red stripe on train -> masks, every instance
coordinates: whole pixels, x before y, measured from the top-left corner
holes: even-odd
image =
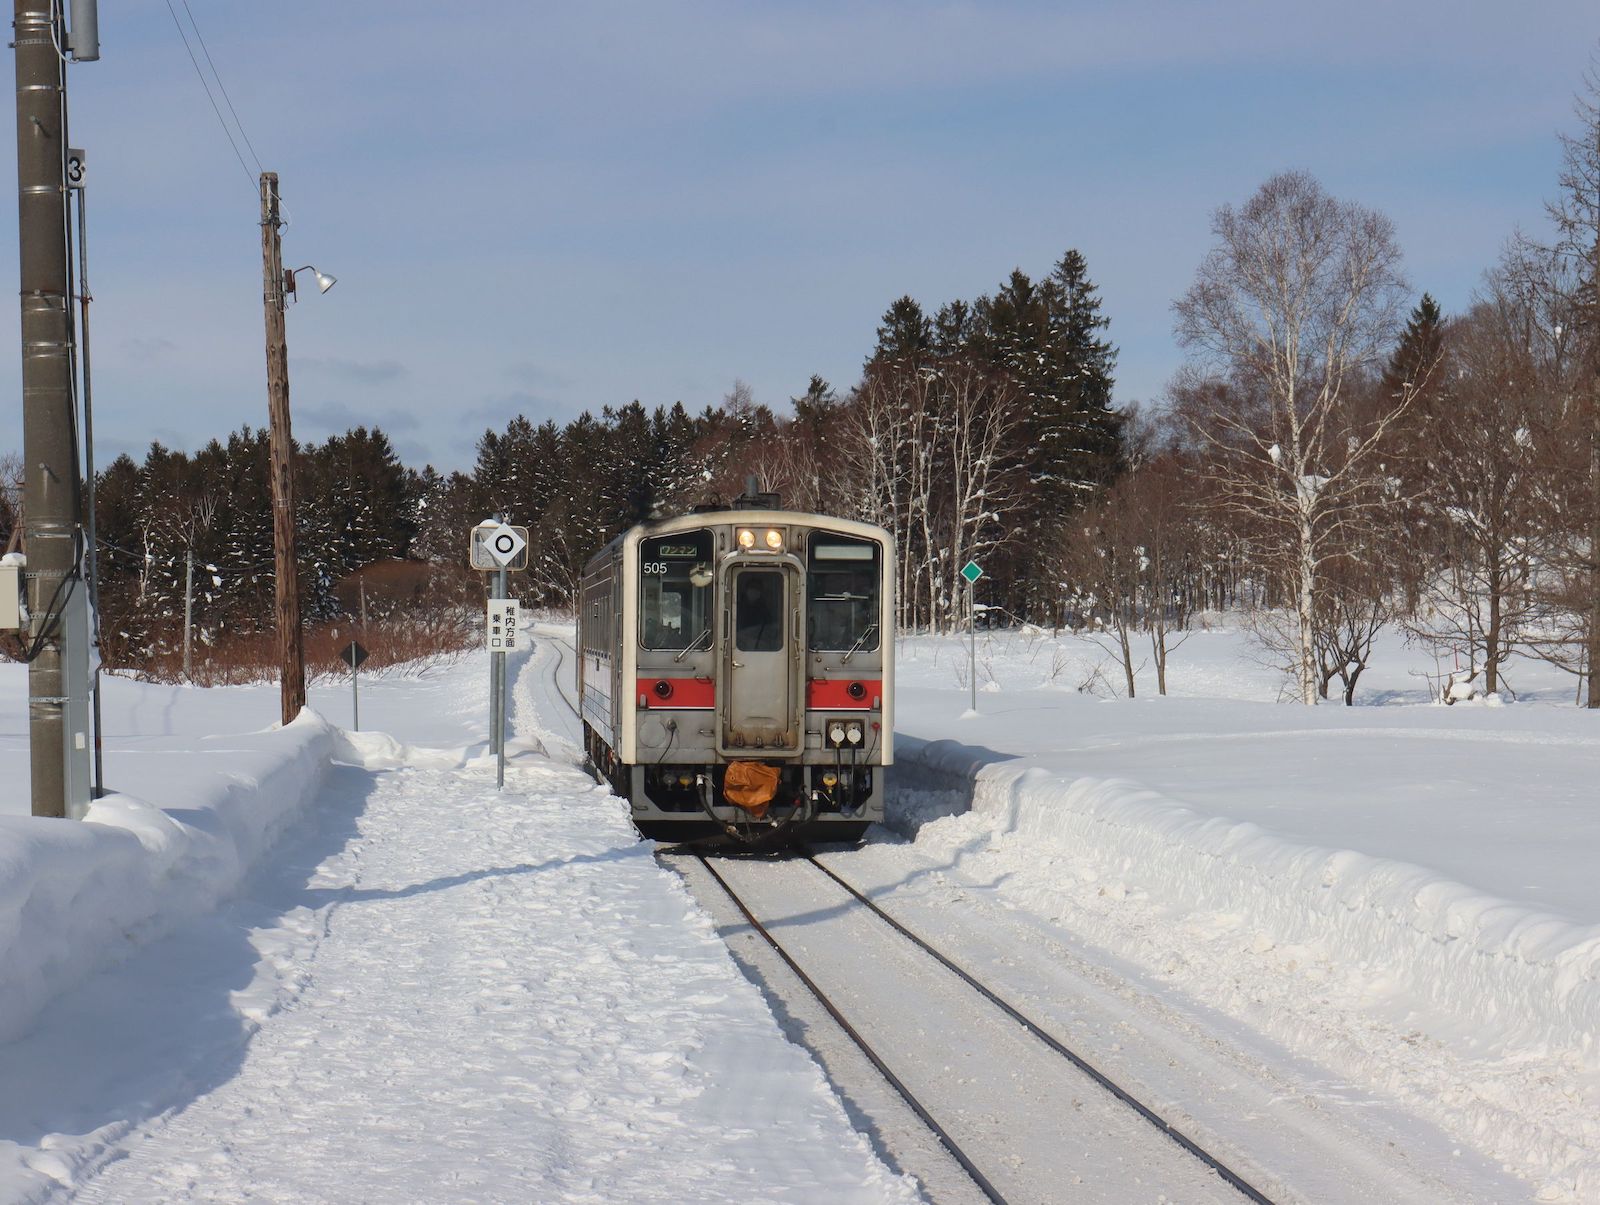
[[[711,680],[692,677],[684,678],[657,678],[639,677],[636,694],[645,708],[712,709],[715,702],[715,687]]]
[[[814,679],[807,682],[807,709],[845,710],[850,709],[869,709],[881,703],[882,680],[847,680],[843,679],[825,680]]]

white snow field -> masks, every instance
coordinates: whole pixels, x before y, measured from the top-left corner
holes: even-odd
[[[709,922],[633,833],[623,806],[527,734],[515,743],[504,793],[471,733],[485,715],[486,660],[472,656],[449,671],[369,682],[362,713],[392,734],[346,736],[309,714],[283,731],[255,732],[276,709],[276,690],[200,691],[108,683],[108,780],[166,808],[118,795],[97,804],[87,824],[0,817],[0,1026],[0,1201],[109,1201],[913,1201],[917,1189],[876,1159],[805,1052],[785,1041],[757,989],[738,972]],[[0,724],[8,766],[25,759],[22,673],[6,666]],[[26,776],[12,773],[3,785],[8,812],[26,808]],[[519,673],[516,721],[525,734],[533,701]],[[349,696],[319,689],[312,702],[335,715]]]
[[[546,638],[516,676],[516,739],[504,794],[482,749],[486,661],[362,682],[364,734],[347,735],[348,687],[314,688],[317,713],[274,732],[275,688],[196,690],[107,681],[108,783],[118,790],[83,825],[27,819],[25,685],[20,666],[0,673],[0,1137],[0,1200],[912,1201],[917,1187],[881,1163],[805,1052],[789,1043],[679,882],[632,836],[624,809],[576,770],[571,717],[549,688],[558,642]],[[1068,980],[1095,985],[1092,1011],[1126,1046],[1172,1040],[1172,1018],[1193,1026],[1199,1062],[1257,1066],[1284,1098],[1251,1107],[1328,1120],[1324,1146],[1361,1127],[1381,1133],[1424,1182],[1473,1184],[1471,1200],[1600,1201],[1600,715],[1571,707],[1571,681],[1535,664],[1514,669],[1521,701],[1432,706],[1418,677],[1434,660],[1394,639],[1381,648],[1353,709],[1285,705],[1237,631],[1198,631],[1171,659],[1171,697],[1102,697],[1121,672],[1091,640],[1033,632],[980,634],[978,710],[970,715],[965,641],[920,637],[901,642],[892,827],[834,861],[980,957],[982,916],[1015,917],[985,974],[1010,975],[1022,995]]]
[[[1434,663],[1396,638],[1383,645],[1354,708],[1275,703],[1279,680],[1253,663],[1238,632],[1197,632],[1172,658],[1169,698],[1106,699],[1077,689],[1090,680],[1121,684],[1121,670],[1094,641],[1027,631],[979,634],[977,715],[968,712],[966,641],[907,639],[900,648],[896,827],[910,838],[903,877],[933,869],[963,888],[1048,921],[1146,976],[1148,989],[1216,1011],[1326,1071],[1329,1103],[1352,1091],[1395,1103],[1525,1180],[1537,1201],[1600,1201],[1600,717],[1571,705],[1572,680],[1536,663],[1513,667],[1523,701],[1433,706],[1419,674]],[[1155,695],[1153,672],[1138,687]]]

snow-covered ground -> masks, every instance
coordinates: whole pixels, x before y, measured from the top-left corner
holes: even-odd
[[[1306,708],[1277,702],[1278,678],[1250,662],[1248,646],[1235,631],[1198,632],[1174,655],[1169,696],[1115,699],[1078,690],[1086,682],[1120,682],[1120,671],[1093,641],[1035,633],[979,633],[978,714],[968,712],[967,647],[945,640],[907,639],[899,657],[899,823],[916,857],[967,886],[1050,921],[1148,973],[1151,991],[1178,993],[1244,1023],[1356,1088],[1381,1092],[1527,1179],[1540,1200],[1600,1200],[1600,828],[1600,715],[1571,706],[1571,680],[1535,663],[1514,667],[1523,702],[1432,706],[1419,673],[1435,666],[1397,639],[1386,642],[1362,687],[1374,706]]]
[[[879,1163],[803,1052],[789,1045],[679,884],[632,839],[624,811],[576,772],[570,753],[571,722],[531,664],[518,676],[517,741],[506,793],[497,796],[482,746],[486,664],[474,656],[453,667],[363,682],[362,725],[390,735],[347,737],[348,686],[314,688],[315,719],[267,732],[278,706],[273,688],[190,689],[107,682],[108,783],[120,792],[82,825],[27,820],[24,673],[0,669],[0,1083],[0,1199],[43,1199],[75,1189],[87,1200],[234,1199],[247,1185],[273,1199],[910,1199],[914,1189]],[[1353,708],[1288,706],[1236,631],[1197,632],[1172,656],[1170,697],[1105,697],[1121,673],[1091,641],[1038,633],[980,633],[978,713],[968,714],[966,644],[927,637],[901,642],[896,831],[874,835],[872,864],[1024,916],[1175,1010],[1231,1027],[1254,1058],[1279,1059],[1306,1105],[1410,1114],[1458,1142],[1463,1163],[1501,1164],[1546,1201],[1600,1200],[1600,749],[1600,716],[1571,707],[1572,681],[1536,664],[1514,669],[1521,702],[1443,708],[1425,702],[1432,657],[1386,641]]]
[[[276,705],[275,690],[184,691],[113,684],[107,782],[174,805],[164,812],[121,795],[97,804],[87,824],[0,818],[0,1020],[13,1040],[0,1048],[0,1201],[109,1201],[914,1201],[915,1187],[878,1161],[806,1054],[785,1040],[759,992],[735,967],[711,925],[633,833],[624,808],[565,759],[543,755],[530,685],[517,675],[517,739],[503,793],[472,734],[483,729],[486,661],[475,656],[448,670],[372,682],[362,713],[392,733],[344,736],[311,716],[280,732],[260,732]],[[0,675],[7,764],[21,756],[21,673]],[[26,991],[10,991],[17,966],[26,970]],[[337,714],[336,693],[312,701]],[[285,836],[264,858],[265,833]],[[18,775],[3,788],[15,810]]]

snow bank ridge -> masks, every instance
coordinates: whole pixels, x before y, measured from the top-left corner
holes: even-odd
[[[339,732],[309,709],[284,729],[204,741],[193,757],[193,770],[174,783],[165,809],[131,796],[114,794],[94,802],[84,822],[0,816],[0,1027],[0,1042],[19,1036],[51,998],[98,968],[172,928],[184,916],[210,907],[235,887],[251,865],[316,793],[339,746]]]
[[[1203,816],[1133,782],[1101,779],[1065,779],[1040,770],[995,764],[980,751],[948,741],[922,744],[905,739],[899,760],[946,784],[969,782],[972,813],[990,822],[994,835],[1016,834],[1144,886],[1162,903],[1197,917],[1248,917],[1256,941],[1306,947],[1349,976],[1460,1021],[1478,1053],[1490,1057],[1565,1054],[1591,1070],[1600,1064],[1600,926],[1584,926],[1485,894],[1416,865],[1289,841],[1253,824]]]

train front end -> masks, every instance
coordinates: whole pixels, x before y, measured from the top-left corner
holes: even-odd
[[[635,824],[646,837],[673,840],[714,833],[760,844],[782,833],[821,839],[854,839],[884,814],[884,769],[893,762],[893,545],[888,533],[869,524],[774,509],[748,509],[690,515],[633,528],[592,562],[585,589],[585,650],[610,646],[613,658],[585,657],[584,715],[592,759],[631,805]],[[592,689],[603,676],[610,690]]]

